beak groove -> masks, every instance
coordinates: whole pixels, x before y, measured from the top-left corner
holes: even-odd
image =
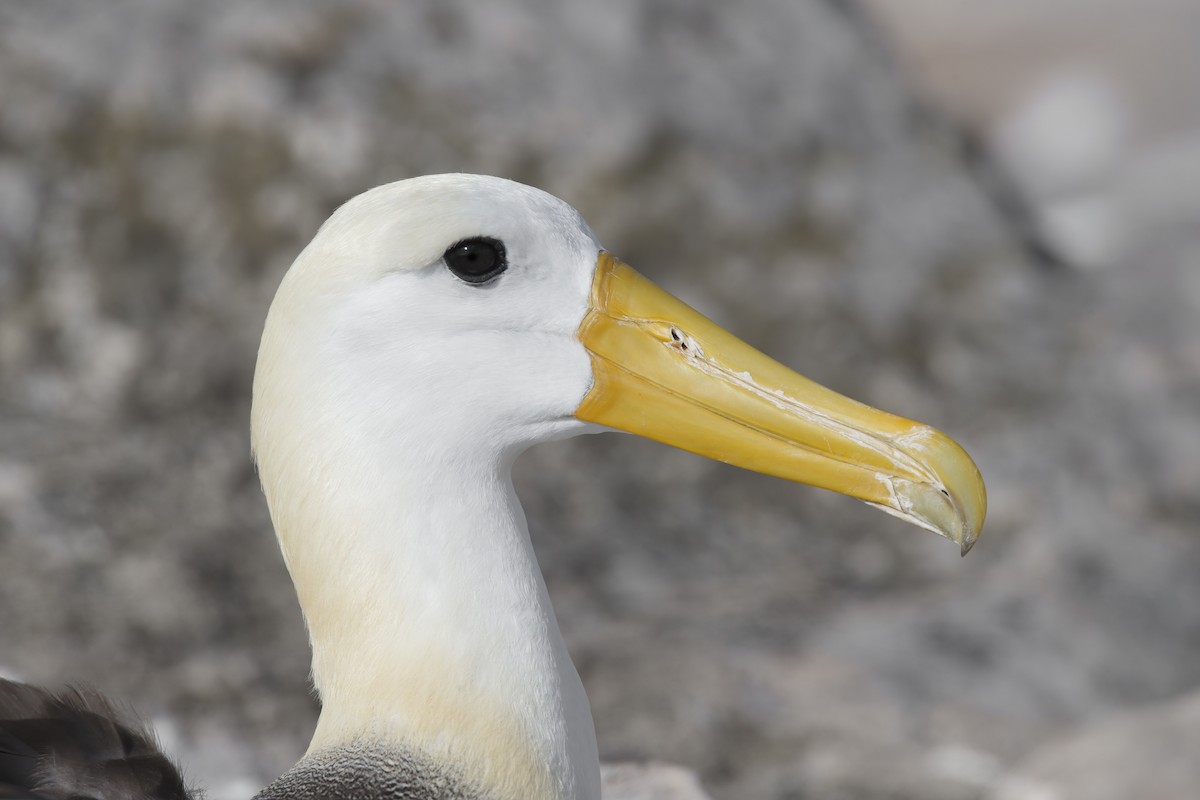
[[[986,493],[975,464],[959,445],[931,427],[873,409],[812,382],[737,339],[606,252],[600,252],[589,307],[577,335],[592,357],[594,383],[575,414],[581,419],[636,434],[741,467],[843,493],[959,543],[964,556],[977,540],[986,511]]]

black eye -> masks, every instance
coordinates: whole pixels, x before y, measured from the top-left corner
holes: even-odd
[[[482,284],[494,278],[506,270],[507,264],[505,248],[502,242],[488,237],[478,237],[459,242],[445,251],[443,259],[449,270],[459,278],[471,284]]]

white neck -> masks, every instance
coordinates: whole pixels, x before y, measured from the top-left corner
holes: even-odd
[[[448,458],[397,462],[394,448],[377,458],[359,448],[353,461],[316,466],[291,459],[261,469],[280,539],[309,628],[313,650],[313,675],[324,707],[309,751],[369,738],[415,749],[487,788],[488,797],[599,800],[598,755],[587,697],[564,645],[530,542],[525,519],[510,482],[508,459]]]

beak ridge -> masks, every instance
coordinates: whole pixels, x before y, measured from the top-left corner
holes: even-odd
[[[882,412],[842,396],[798,374],[736,338],[604,251],[597,261],[590,306],[577,334],[592,358],[594,383],[575,413],[578,418],[633,433],[737,466],[847,494],[957,542],[965,554],[977,540],[986,511],[986,491],[973,461],[957,443],[931,427]]]

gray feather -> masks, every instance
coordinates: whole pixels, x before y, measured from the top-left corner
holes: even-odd
[[[445,769],[418,755],[367,743],[320,751],[307,757],[256,796],[253,800],[487,800],[484,796],[471,790],[459,779]]]
[[[70,689],[57,693],[20,683],[0,680],[0,800],[194,800],[197,796],[187,790],[176,766],[163,754],[152,733],[139,721],[118,712],[99,692],[83,689]]]

